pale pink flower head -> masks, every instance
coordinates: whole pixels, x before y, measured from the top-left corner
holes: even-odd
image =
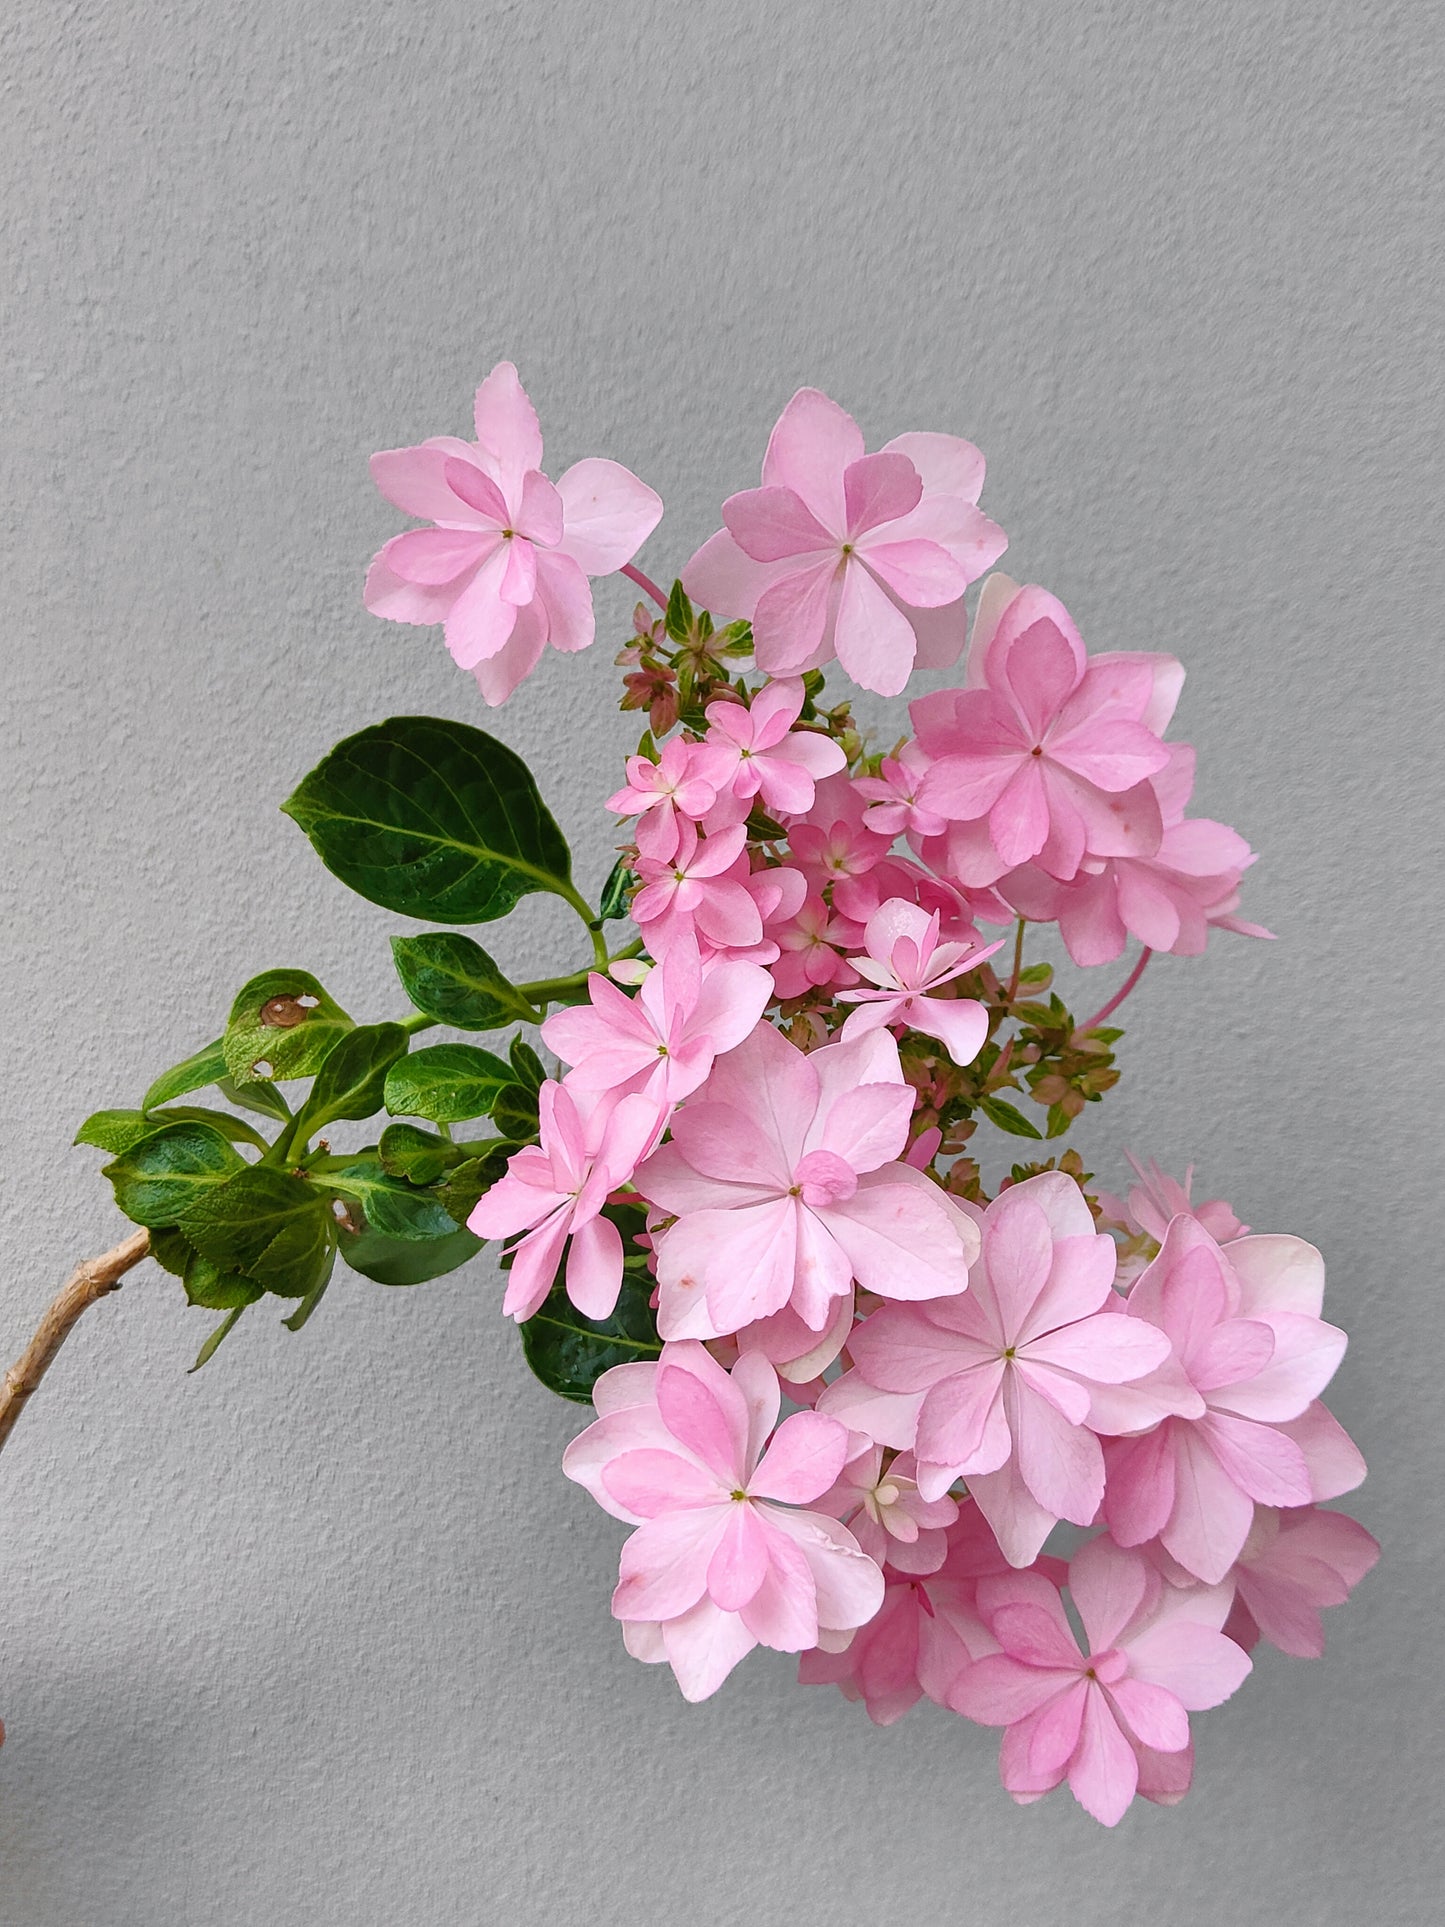
[[[633,998],[596,972],[589,977],[589,1004],[557,1010],[542,1026],[543,1041],[571,1068],[564,1082],[574,1091],[642,1091],[669,1109],[704,1083],[716,1056],[734,1048],[754,1029],[774,991],[768,972],[756,964],[723,960],[701,961],[696,944],[688,939],[677,942],[645,977]]]
[[[1145,1425],[1177,1410],[1199,1411],[1201,1399],[1168,1365],[1171,1346],[1162,1331],[1143,1344],[1111,1309],[1116,1258],[1113,1240],[1097,1231],[1078,1184],[1062,1173],[1046,1173],[1009,1188],[983,1212],[982,1250],[965,1295],[917,1305],[885,1305],[857,1327],[848,1346],[856,1368],[821,1403],[856,1429],[872,1432],[867,1409],[848,1409],[854,1385],[914,1401],[918,1489],[928,1498],[939,1497],[962,1476],[1012,1564],[1029,1565],[1060,1518],[1083,1526],[1093,1521],[1105,1491],[1097,1398],[1105,1390],[1148,1378],[1150,1389],[1136,1399],[1151,1415],[1129,1421]]]
[[[723,1336],[791,1306],[810,1329],[822,1334],[854,1281],[886,1298],[921,1298],[962,1292],[978,1237],[973,1223],[926,1176],[896,1162],[906,1146],[914,1093],[903,1081],[896,1043],[885,1031],[804,1053],[764,1021],[740,1047],[717,1060],[707,1083],[673,1116],[672,1137],[636,1174],[640,1194],[677,1221],[657,1238],[658,1326],[664,1338]]]
[[[628,563],[661,518],[663,504],[654,492],[616,462],[593,458],[575,463],[553,485],[542,472],[542,440],[537,418],[512,363],[502,361],[480,385],[475,401],[475,443],[437,436],[418,446],[380,452],[371,458],[372,477],[389,502],[434,526],[393,537],[374,558],[366,580],[365,604],[374,614],[413,624],[443,623],[448,648],[459,666],[474,674],[486,703],[499,705],[535,667],[545,645],[573,653],[594,641],[594,617],[589,577],[612,574]]]
[[[1157,1537],[1179,1565],[1207,1584],[1219,1583],[1242,1553],[1257,1506],[1297,1507],[1350,1490],[1364,1476],[1363,1462],[1334,1420],[1316,1402],[1346,1349],[1345,1334],[1321,1320],[1324,1266],[1317,1250],[1292,1236],[1249,1236],[1221,1248],[1195,1218],[1181,1215],[1171,1220],[1159,1255],[1135,1282],[1125,1306],[1127,1323],[1146,1323],[1169,1337],[1178,1366],[1199,1395],[1195,1414],[1178,1412],[1142,1436],[1116,1437],[1109,1447],[1104,1515],[1118,1543],[1135,1546]],[[1138,1388],[1124,1385],[1104,1400],[1112,1433],[1143,1431],[1131,1402]]]
[[[551,1079],[543,1084],[539,1096],[540,1144],[522,1148],[509,1161],[506,1174],[485,1193],[468,1218],[468,1227],[481,1238],[506,1238],[525,1232],[514,1247],[503,1312],[521,1321],[532,1316],[546,1299],[569,1238],[565,1286],[570,1300],[587,1318],[605,1319],[615,1307],[623,1275],[623,1249],[617,1226],[600,1214],[610,1193],[629,1179],[636,1164],[656,1142],[665,1122],[666,1110],[650,1096],[574,1093]]]
[[[625,1625],[629,1650],[640,1659],[669,1662],[686,1699],[709,1697],[755,1644],[795,1653],[846,1635],[874,1615],[883,1597],[883,1575],[844,1526],[825,1513],[803,1510],[831,1487],[849,1448],[845,1427],[810,1412],[795,1413],[777,1426],[780,1392],[776,1373],[761,1355],[745,1354],[729,1375],[699,1343],[666,1344],[656,1365],[622,1366],[604,1374],[593,1391],[599,1418],[566,1449],[562,1468],[610,1513],[638,1527],[624,1545],[612,1611]]]
[[[687,593],[716,612],[751,620],[757,663],[772,675],[795,675],[835,657],[859,685],[888,696],[899,693],[915,665],[942,668],[957,660],[964,641],[963,593],[1002,553],[1007,539],[976,506],[984,475],[983,459],[970,443],[940,434],[904,434],[870,457],[855,421],[818,390],[802,389],[789,403],[773,430],[763,462],[761,488],[734,495],[723,505],[725,527],[694,555],[682,572]]]
[[[902,744],[896,756],[882,758],[878,777],[856,777],[853,782],[859,795],[869,800],[870,807],[864,812],[863,822],[869,829],[892,838],[907,834],[912,838],[925,839],[945,833],[948,819],[920,803],[919,790],[932,760],[915,740]]]
[[[771,923],[768,934],[777,944],[779,953],[771,968],[778,998],[786,1000],[831,987],[857,983],[858,973],[844,953],[859,941],[861,933],[858,924],[835,913],[819,895],[809,895],[790,920]]]
[[[728,788],[741,800],[757,798],[774,815],[802,814],[813,806],[817,781],[845,770],[847,759],[842,747],[820,732],[794,727],[803,705],[805,692],[800,679],[767,682],[748,706],[731,700],[717,700],[707,707],[707,746],[716,753],[719,789]]]
[[[1249,1657],[1220,1630],[1230,1601],[1227,1588],[1180,1590],[1168,1587],[1148,1561],[1100,1537],[1081,1548],[1068,1567],[1068,1589],[1085,1630],[1082,1647],[1068,1621],[1057,1586],[1042,1574],[1021,1572],[979,1581],[977,1609],[1002,1650],[962,1670],[949,1697],[954,1709],[981,1724],[1006,1727],[999,1759],[1002,1784],[1021,1805],[1033,1802],[1066,1780],[1077,1801],[1104,1826],[1116,1826],[1137,1793],[1171,1804],[1188,1788],[1189,1712],[1213,1708],[1231,1696],[1251,1670]],[[1180,1764],[1173,1773],[1159,1756],[1175,1756]]]
[[[667,858],[640,853],[637,869],[642,885],[631,902],[630,915],[643,930],[649,951],[660,958],[677,941],[693,941],[709,949],[735,951],[762,943],[762,918],[747,885],[746,827],[738,823],[702,839],[691,820],[678,819],[676,848]]]
[[[834,1486],[818,1500],[819,1507],[848,1524],[861,1547],[880,1565],[890,1564],[899,1572],[923,1575],[941,1568],[948,1550],[947,1528],[958,1518],[958,1503],[949,1495],[926,1501],[918,1490],[912,1453],[885,1455],[884,1449],[862,1434],[850,1434],[849,1455]]]
[[[840,991],[837,1001],[855,1005],[840,1033],[845,1041],[882,1027],[902,1025],[938,1039],[956,1066],[971,1064],[987,1038],[989,1021],[987,1008],[976,999],[936,998],[931,993],[972,970],[1002,947],[997,943],[982,949],[969,943],[940,943],[940,917],[897,897],[884,903],[869,919],[864,934],[866,954],[852,957],[853,968],[868,981],[869,988]]]
[[[638,846],[651,858],[665,862],[676,854],[679,840],[679,817],[699,822],[712,810],[728,775],[726,763],[704,745],[676,737],[666,742],[656,763],[641,754],[626,759],[627,784],[608,798],[605,808],[619,815],[639,815]]]
[[[1226,1582],[1234,1586],[1234,1603],[1224,1630],[1247,1651],[1261,1638],[1293,1657],[1320,1658],[1325,1646],[1321,1609],[1345,1603],[1352,1588],[1373,1568],[1380,1555],[1380,1544],[1361,1524],[1346,1515],[1315,1506],[1282,1510],[1256,1505],[1254,1523]]]
[[[951,693],[951,716],[933,699],[913,707],[918,740],[934,761],[918,790],[923,807],[952,820],[987,820],[991,842],[1006,867],[1036,860],[1051,876],[1073,878],[1085,856],[1148,855],[1158,850],[1163,827],[1158,799],[1148,780],[1169,758],[1150,718],[1159,712],[1157,658],[1118,653],[1090,659],[1066,608],[1044,590],[1028,586],[1011,597],[984,658],[985,685]]]
[[[1248,1234],[1249,1228],[1239,1220],[1228,1203],[1222,1200],[1191,1201],[1194,1166],[1187,1167],[1182,1183],[1163,1172],[1155,1160],[1142,1163],[1126,1150],[1125,1155],[1140,1181],[1130,1189],[1120,1214],[1131,1227],[1162,1244],[1171,1220],[1180,1215],[1194,1218],[1217,1243],[1223,1244]]]

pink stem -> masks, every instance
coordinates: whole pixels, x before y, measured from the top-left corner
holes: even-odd
[[[652,598],[665,613],[668,604],[668,598],[654,582],[642,572],[631,564],[625,564],[619,572],[630,580]]]
[[[1134,967],[1119,989],[1093,1017],[1078,1028],[1082,1031],[1090,1031],[1101,1025],[1128,997],[1139,981],[1153,953],[1150,948],[1144,947]]]

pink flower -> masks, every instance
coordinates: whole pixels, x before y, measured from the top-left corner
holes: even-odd
[[[857,777],[853,783],[859,795],[870,800],[870,807],[864,812],[863,821],[868,828],[891,838],[906,834],[922,839],[940,835],[947,830],[947,819],[919,803],[919,791],[931,760],[915,740],[902,745],[896,757],[883,757],[878,777]]]
[[[841,1030],[845,1041],[885,1026],[904,1025],[940,1040],[956,1066],[972,1063],[987,1038],[989,1022],[986,1006],[973,999],[935,999],[930,993],[973,969],[1001,947],[999,943],[982,950],[968,943],[939,943],[939,913],[929,914],[915,904],[894,897],[882,905],[867,922],[864,939],[868,954],[852,958],[853,966],[874,988],[840,991],[837,1001],[856,1005]]]
[[[1010,867],[1035,859],[1053,876],[1072,879],[1085,855],[1149,855],[1158,849],[1162,828],[1159,803],[1147,779],[1165,766],[1169,753],[1146,718],[1157,709],[1158,665],[1153,657],[1118,654],[1091,660],[1063,604],[1040,588],[1026,587],[1011,598],[985,656],[986,687],[953,692],[951,720],[933,703],[913,707],[919,742],[935,760],[919,790],[920,802],[938,815],[961,820],[986,818],[997,855]]]
[[[1190,1202],[1194,1166],[1187,1168],[1182,1184],[1162,1171],[1153,1159],[1143,1165],[1126,1150],[1125,1155],[1141,1181],[1130,1190],[1124,1203],[1109,1197],[1108,1204],[1118,1207],[1112,1214],[1162,1245],[1170,1220],[1179,1215],[1193,1217],[1220,1245],[1248,1234],[1249,1227],[1240,1221],[1225,1200]],[[1108,1194],[1100,1194],[1101,1204]]]
[[[842,952],[858,942],[860,932],[856,923],[835,915],[820,895],[810,895],[790,921],[771,924],[769,933],[777,944],[779,953],[772,970],[777,996],[785,1000],[832,986],[856,983],[858,973]]]
[[[1352,1589],[1378,1561],[1381,1547],[1371,1534],[1353,1518],[1314,1506],[1284,1510],[1257,1505],[1252,1528],[1226,1582],[1234,1585],[1235,1601],[1224,1630],[1247,1651],[1262,1637],[1290,1656],[1321,1657],[1325,1642],[1320,1609],[1344,1603]]]
[[[640,816],[638,846],[650,857],[664,864],[676,854],[679,838],[678,817],[699,821],[713,808],[727,775],[726,762],[703,745],[676,737],[665,744],[656,763],[641,755],[629,757],[626,763],[627,784],[608,799],[605,807],[616,814]]]
[[[488,704],[500,704],[535,667],[546,644],[570,653],[589,646],[595,634],[589,577],[610,574],[626,565],[662,517],[662,500],[626,469],[609,460],[587,459],[572,465],[554,486],[541,471],[542,441],[536,415],[511,363],[503,362],[480,385],[475,399],[475,444],[440,436],[419,445],[373,455],[371,473],[384,496],[404,511],[435,525],[393,537],[372,561],[365,588],[366,606],[375,614],[411,624],[444,623],[447,646],[460,667],[472,671]]]
[[[861,1434],[850,1434],[849,1456],[834,1486],[818,1500],[819,1506],[849,1526],[862,1549],[879,1564],[891,1563],[898,1572],[923,1575],[941,1568],[949,1546],[945,1529],[958,1518],[958,1504],[949,1496],[927,1501],[918,1491],[913,1458],[909,1453],[896,1454],[884,1467],[884,1449]]]
[[[775,814],[800,814],[813,806],[816,781],[844,770],[848,760],[840,745],[819,732],[793,728],[804,702],[803,682],[793,679],[765,684],[748,707],[731,700],[714,701],[705,711],[710,725],[706,741],[718,758],[718,789],[730,787],[736,797],[747,800],[759,795],[764,807]]]
[[[898,694],[915,664],[942,668],[956,660],[964,641],[963,593],[1002,554],[1007,539],[976,506],[985,471],[982,458],[969,442],[937,434],[905,434],[870,457],[857,424],[816,389],[802,389],[789,403],[773,430],[763,462],[761,488],[732,496],[723,506],[725,527],[695,554],[682,573],[688,594],[714,611],[751,619],[758,665],[771,674],[793,675],[836,657],[856,682],[883,695]]]
[[[1363,1463],[1333,1420],[1314,1401],[1333,1375],[1346,1346],[1345,1334],[1319,1319],[1325,1273],[1319,1253],[1301,1239],[1252,1235],[1221,1248],[1194,1218],[1180,1215],[1170,1223],[1158,1258],[1138,1277],[1125,1306],[1128,1323],[1146,1323],[1170,1337],[1178,1364],[1199,1395],[1195,1415],[1179,1412],[1142,1436],[1119,1438],[1109,1445],[1104,1515],[1120,1545],[1138,1545],[1157,1536],[1178,1564],[1207,1584],[1221,1581],[1241,1554],[1254,1520],[1255,1503],[1294,1508],[1350,1490],[1364,1475]],[[1111,1432],[1142,1431],[1129,1404],[1138,1388],[1122,1387],[1110,1402]]]
[[[691,937],[718,949],[736,949],[760,944],[763,935],[762,922],[756,903],[746,887],[746,829],[738,823],[702,840],[691,821],[680,819],[675,852],[667,859],[641,854],[637,867],[643,885],[631,902],[631,917],[644,931],[649,950],[659,958],[672,943]]]
[[[1100,1537],[1081,1548],[1069,1566],[1068,1587],[1086,1632],[1086,1650],[1082,1650],[1066,1617],[1057,1587],[1040,1574],[1020,1573],[979,1581],[978,1609],[1002,1649],[962,1670],[949,1697],[954,1709],[983,1724],[1007,1727],[999,1758],[1004,1787],[1023,1805],[1039,1798],[1067,1779],[1075,1798],[1094,1818],[1110,1828],[1118,1823],[1137,1792],[1172,1803],[1188,1786],[1187,1757],[1172,1775],[1158,1756],[1187,1756],[1190,1743],[1188,1712],[1212,1708],[1231,1696],[1252,1668],[1247,1655],[1220,1631],[1230,1597],[1225,1589],[1183,1591],[1168,1588],[1147,1562]]]
[[[660,1135],[666,1112],[649,1096],[629,1095],[616,1102],[604,1097],[577,1097],[562,1085],[548,1080],[539,1092],[540,1145],[522,1148],[509,1161],[506,1174],[481,1198],[468,1219],[468,1227],[482,1238],[504,1238],[526,1231],[514,1248],[503,1312],[522,1322],[536,1312],[550,1291],[565,1244],[571,1239],[566,1272],[566,1295],[585,1317],[605,1319],[615,1307],[622,1280],[623,1252],[618,1228],[600,1214],[610,1192],[630,1178],[634,1167]]]
[[[629,1648],[639,1659],[669,1662],[687,1700],[707,1698],[756,1644],[794,1653],[850,1631],[873,1617],[883,1597],[882,1575],[845,1528],[826,1514],[792,1509],[815,1501],[836,1479],[848,1448],[845,1428],[810,1412],[795,1413],[775,1429],[781,1396],[775,1371],[756,1353],[742,1357],[730,1376],[699,1343],[667,1344],[656,1364],[617,1367],[601,1376],[593,1393],[599,1419],[567,1447],[562,1468],[610,1513],[638,1527],[624,1545],[612,1614],[624,1623]]]
[[[1005,877],[999,887],[1018,912],[1035,921],[1056,921],[1073,960],[1088,967],[1119,957],[1130,933],[1152,949],[1182,955],[1203,954],[1210,928],[1227,928],[1241,934],[1268,937],[1270,932],[1236,918],[1242,874],[1257,858],[1234,830],[1207,819],[1185,819],[1184,810],[1193,782],[1194,750],[1183,744],[1169,746],[1170,764],[1149,782],[1159,804],[1163,828],[1154,854],[1085,856],[1074,879],[1062,882],[1029,864]]]
[[[717,1055],[734,1048],[752,1031],[774,991],[767,970],[746,962],[713,961],[702,965],[695,942],[679,940],[644,978],[635,997],[629,997],[598,973],[589,977],[590,1005],[557,1010],[542,1026],[542,1039],[571,1069],[564,1082],[575,1091],[642,1091],[667,1109],[703,1084]]]
[[[963,1291],[977,1237],[972,1223],[926,1176],[894,1162],[906,1145],[914,1093],[903,1083],[897,1048],[886,1032],[804,1053],[764,1022],[745,1043],[718,1060],[707,1083],[673,1117],[673,1140],[650,1158],[634,1180],[643,1197],[678,1219],[658,1240],[659,1330],[665,1338],[722,1336],[791,1305],[810,1329],[822,1333],[853,1280],[888,1298],[921,1298]]]
[[[1104,1494],[1104,1467],[1097,1402],[1099,1392],[1152,1375],[1149,1392],[1135,1395],[1151,1416],[1130,1415],[1129,1425],[1153,1423],[1171,1411],[1200,1409],[1199,1397],[1166,1367],[1171,1347],[1161,1332],[1144,1345],[1128,1329],[1137,1322],[1109,1313],[1116,1258],[1112,1239],[1095,1231],[1089,1207],[1073,1179],[1049,1172],[1009,1188],[983,1212],[982,1253],[965,1295],[916,1306],[883,1306],[856,1329],[848,1345],[863,1387],[917,1399],[915,1450],[919,1491],[933,1499],[962,1475],[1012,1564],[1030,1564],[1059,1519],[1091,1524]],[[846,1410],[847,1393],[833,1389],[822,1406],[860,1431],[870,1430],[866,1413]]]

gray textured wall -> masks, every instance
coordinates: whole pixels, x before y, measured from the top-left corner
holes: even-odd
[[[0,1351],[14,1352],[69,1263],[119,1232],[93,1153],[66,1149],[74,1124],[213,1032],[234,988],[262,966],[305,963],[354,1011],[393,1011],[384,917],[333,885],[275,804],[338,735],[399,709],[481,714],[434,633],[375,623],[359,605],[364,561],[398,520],[368,484],[369,451],[466,424],[470,389],[496,358],[514,356],[541,406],[553,465],[596,451],[629,462],[669,503],[643,561],[665,574],[714,526],[720,496],[749,483],[778,407],[805,380],[855,408],[873,442],[915,425],[969,433],[983,446],[1014,572],[1062,593],[1095,646],[1174,648],[1191,668],[1179,729],[1201,746],[1200,806],[1238,824],[1263,852],[1247,902],[1282,938],[1155,968],[1130,1009],[1126,1088],[1088,1122],[1089,1162],[1117,1177],[1123,1143],[1200,1170],[1252,1223],[1318,1240],[1353,1344],[1333,1400],[1375,1467],[1357,1508],[1387,1552],[1313,1666],[1267,1654],[1238,1702],[1198,1723],[1198,1789],[1180,1812],[1139,1809],[1107,1836],[1062,1798],[1018,1812],[996,1787],[993,1736],[929,1710],[888,1731],[761,1655],[702,1709],[625,1657],[606,1608],[619,1531],[556,1471],[575,1416],[527,1379],[488,1262],[408,1294],[345,1278],[299,1338],[262,1307],[200,1378],[184,1376],[206,1323],[152,1267],[87,1318],[0,1467],[0,1919],[5,1927],[648,1922],[1333,1924],[1426,1922],[1438,1804],[1438,1061],[1441,406],[1428,189],[1441,100],[1427,8],[1374,0],[925,4],[439,0],[438,5],[17,0],[1,25],[4,771],[0,787]],[[627,739],[606,644],[569,668],[555,659],[502,716],[599,881],[609,835],[597,808]],[[568,918],[534,903],[497,949],[565,966]],[[614,583],[598,595],[605,633],[621,632],[632,600]]]

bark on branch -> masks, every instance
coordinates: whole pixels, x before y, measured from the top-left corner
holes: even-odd
[[[39,1385],[77,1320],[90,1305],[117,1289],[124,1275],[149,1253],[149,1233],[142,1229],[104,1255],[81,1262],[48,1308],[30,1344],[0,1382],[0,1451],[4,1446],[22,1410]]]

